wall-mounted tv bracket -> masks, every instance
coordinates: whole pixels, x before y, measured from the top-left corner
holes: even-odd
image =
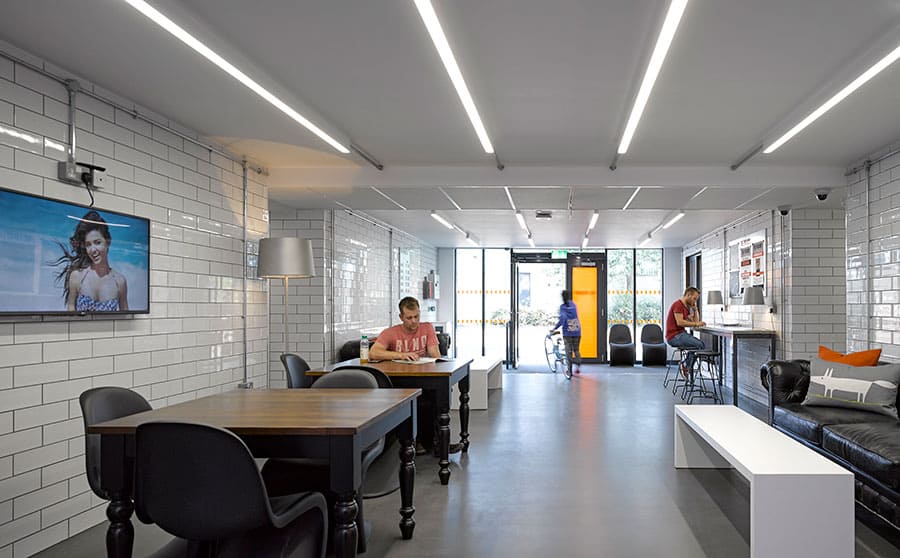
[[[75,125],[76,96],[80,89],[80,83],[76,80],[70,79],[65,82],[69,97],[68,113],[69,139],[70,147],[68,151],[66,160],[58,162],[58,179],[63,182],[79,186],[84,185],[91,199],[91,208],[94,204],[94,198],[92,190],[102,188],[103,177],[100,173],[106,172],[104,167],[82,162],[77,162],[75,158],[76,140],[75,135],[76,123]]]

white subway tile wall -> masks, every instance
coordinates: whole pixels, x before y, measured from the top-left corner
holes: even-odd
[[[0,556],[26,557],[105,520],[105,503],[90,492],[84,472],[83,431],[78,396],[87,388],[108,385],[131,387],[149,399],[155,407],[235,388],[243,376],[242,291],[243,258],[242,173],[241,165],[196,146],[171,133],[83,95],[77,98],[77,158],[109,168],[104,189],[95,194],[97,207],[151,218],[151,314],[108,319],[4,318],[0,328]],[[67,144],[67,96],[64,87],[27,68],[4,61],[0,65],[0,121],[31,135]],[[56,164],[65,154],[49,148],[33,153],[0,138],[0,187],[80,203],[89,202],[85,191],[56,181]],[[267,385],[266,342],[268,335],[268,302],[265,282],[248,281],[248,375],[259,386]],[[249,178],[248,236],[253,240],[268,235],[267,192],[264,178],[251,171]],[[80,78],[82,89],[103,91]],[[0,42],[0,49],[23,54],[14,47]],[[197,137],[196,133],[179,127],[188,136]],[[153,113],[136,105],[141,114]],[[115,98],[131,107],[131,101]]]
[[[300,210],[273,205],[270,217],[271,236],[294,236],[312,239],[317,278],[293,280],[289,283],[287,349],[302,356],[311,367],[319,367],[337,361],[339,347],[347,340],[359,339],[361,330],[379,329],[397,322],[397,301],[406,295],[422,299],[421,282],[431,269],[437,270],[437,250],[383,223],[376,225],[370,220],[339,210]],[[269,382],[272,387],[282,387],[286,384],[284,371],[279,356],[283,350],[283,283],[273,280],[270,289],[270,325]]]
[[[869,183],[864,169],[848,177],[848,190],[845,202],[847,227],[846,277],[847,349],[853,351],[882,347],[882,360],[900,362],[900,154],[895,154],[871,165]],[[869,157],[873,160],[900,147],[900,143],[886,147]]]
[[[776,354],[779,359],[808,358],[816,353],[819,343],[843,352],[846,327],[845,311],[844,248],[844,211],[840,209],[795,209],[783,218],[777,211],[762,212],[739,223],[711,233],[684,247],[684,256],[702,252],[702,288],[704,292],[717,288],[726,294],[727,248],[730,242],[762,230],[766,231],[766,306],[751,308],[742,306],[739,299],[725,300],[728,305],[724,313],[712,308],[704,309],[704,320],[748,324],[753,323],[760,329],[773,329],[777,335]],[[768,343],[748,341],[740,346],[739,379],[742,392],[762,402],[766,397],[758,379],[758,369],[769,357]],[[784,276],[784,293],[781,297],[782,272]],[[726,347],[726,359],[730,358],[730,347]],[[774,307],[776,313],[769,313],[768,307]],[[730,382],[730,375],[726,375],[726,382]]]

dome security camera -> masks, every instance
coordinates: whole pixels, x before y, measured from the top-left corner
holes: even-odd
[[[825,201],[827,198],[830,191],[830,188],[817,188],[815,191],[816,198],[820,201]]]
[[[778,206],[778,210],[781,216],[786,216],[789,214],[791,207],[790,205],[781,205],[783,206]]]

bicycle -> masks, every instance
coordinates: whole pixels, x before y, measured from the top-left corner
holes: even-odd
[[[557,373],[561,367],[567,379],[571,379],[572,373],[568,365],[568,356],[566,353],[565,345],[559,331],[552,331],[545,336],[544,344],[545,346],[545,354],[548,366],[551,372]]]

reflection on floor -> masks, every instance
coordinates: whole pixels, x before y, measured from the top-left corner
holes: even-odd
[[[749,488],[742,478],[729,470],[675,470],[672,466],[673,444],[673,396],[662,387],[663,369],[626,369],[586,364],[581,375],[568,382],[561,374],[508,374],[503,389],[490,392],[490,410],[471,412],[470,429],[472,445],[468,454],[450,456],[452,476],[448,487],[438,483],[436,458],[417,457],[414,539],[403,542],[398,529],[399,493],[366,502],[367,519],[374,523],[367,556],[376,557],[613,557],[737,557],[749,555]],[[103,556],[104,524],[39,555],[72,558]],[[897,556],[900,551],[859,521],[856,525],[856,557],[861,558]],[[136,556],[143,556],[161,539],[152,527],[139,527]],[[455,437],[459,428],[455,414],[451,426]]]

